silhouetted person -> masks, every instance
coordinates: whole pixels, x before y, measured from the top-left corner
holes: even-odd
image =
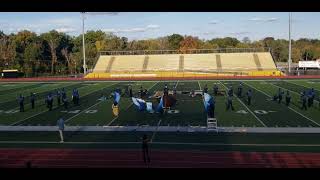
[[[21,93],[18,99],[20,108],[20,112],[24,112],[24,97]]]
[[[284,92],[280,89],[282,88],[279,88],[278,93],[278,103],[281,104]]]
[[[286,106],[289,106],[291,101],[291,97],[289,93],[289,91],[287,91],[286,96]]]
[[[242,97],[242,93],[243,87],[241,82],[238,87],[237,95],[238,97]]]
[[[203,93],[204,91],[204,93],[208,93],[208,89],[207,84],[205,84],[204,89]]]
[[[31,168],[32,166],[32,165],[30,161],[27,161],[26,164],[26,168]]]
[[[251,105],[252,93],[251,89],[249,89],[247,93],[247,99],[248,105]]]
[[[231,108],[232,111],[234,111],[234,109],[232,101],[232,96],[229,95],[227,98],[227,102],[226,105],[227,103],[226,109],[227,111]]]
[[[132,97],[133,97],[132,88],[130,84],[129,89],[129,96]]]
[[[61,104],[61,93],[59,89],[57,92],[57,94],[56,92],[58,106],[62,105]]]
[[[215,84],[213,88],[214,94],[216,97],[218,93],[218,86]]]
[[[35,106],[35,94],[33,93],[31,93],[30,98],[31,106],[33,110]]]
[[[149,150],[148,144],[150,140],[147,136],[148,135],[144,134],[142,140],[142,147],[143,159],[145,163],[150,163]]]

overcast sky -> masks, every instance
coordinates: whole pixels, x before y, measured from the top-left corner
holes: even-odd
[[[188,35],[197,36],[202,39],[210,39],[218,37],[235,37],[241,40],[245,37],[249,37],[252,40],[258,40],[270,36],[277,38],[281,38],[288,39],[288,13],[284,12],[275,13],[267,12],[266,13],[260,12],[255,13],[253,12],[239,12],[235,13],[231,12],[215,13],[211,12],[207,13],[203,12],[190,12],[186,13],[180,12],[123,12],[118,13],[95,13],[86,15],[85,26],[85,30],[102,30],[106,32],[112,32],[119,36],[124,36],[129,38],[129,40],[136,39],[144,39],[153,38],[178,33],[184,35]],[[79,35],[82,31],[82,23],[80,13],[71,12],[59,13],[10,13],[0,12],[0,29],[6,33],[14,33],[24,29],[33,31],[37,33],[43,33],[53,29],[72,35]],[[306,13],[300,12],[298,13],[292,13],[292,39],[305,38],[320,39],[320,13]]]

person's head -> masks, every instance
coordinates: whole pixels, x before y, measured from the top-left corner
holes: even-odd
[[[287,94],[289,94],[289,90],[287,90]]]
[[[143,137],[143,139],[147,139],[147,134],[144,134]]]
[[[113,104],[115,106],[117,106],[118,104],[115,100]]]

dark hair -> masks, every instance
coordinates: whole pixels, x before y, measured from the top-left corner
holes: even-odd
[[[143,136],[144,141],[146,138],[147,140],[147,135],[145,133]]]

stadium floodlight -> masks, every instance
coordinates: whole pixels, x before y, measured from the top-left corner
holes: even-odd
[[[116,15],[119,13],[117,12],[80,12],[82,17],[82,37],[83,53],[83,62],[84,74],[85,76],[87,72],[86,65],[85,48],[85,15]]]
[[[85,27],[84,23],[85,17],[85,12],[81,12],[82,18],[82,37],[83,51],[83,61],[84,75],[86,75],[86,66],[85,51],[85,43],[84,32],[85,34],[84,25]]]
[[[291,12],[289,12],[289,50],[288,65],[288,69],[289,75],[291,72],[291,61],[292,63],[291,54]]]

